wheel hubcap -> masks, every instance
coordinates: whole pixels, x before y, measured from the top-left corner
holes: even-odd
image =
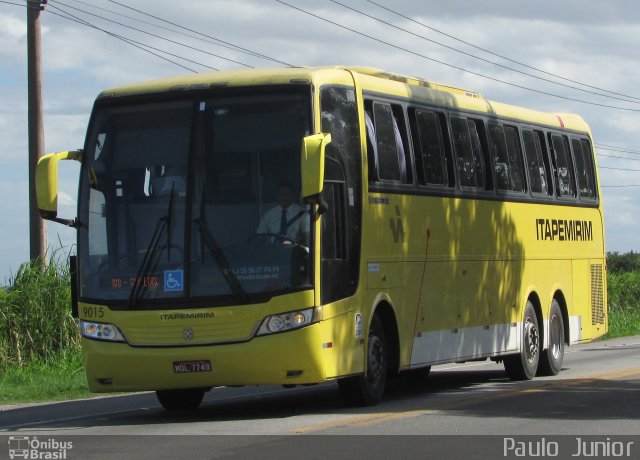
[[[536,326],[531,319],[532,318],[527,318],[525,325],[525,332],[524,336],[525,342],[525,350],[527,359],[530,363],[534,361],[538,353],[539,347],[539,334]]]

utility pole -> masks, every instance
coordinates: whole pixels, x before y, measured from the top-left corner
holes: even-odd
[[[29,166],[29,212],[30,234],[30,258],[45,261],[45,255],[47,247],[45,223],[39,214],[35,189],[35,174],[37,162],[44,152],[43,107],[41,66],[41,35],[40,14],[48,0],[26,0],[27,6],[28,84],[28,126],[29,148],[28,162]]]

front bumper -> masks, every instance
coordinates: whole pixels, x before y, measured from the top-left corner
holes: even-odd
[[[94,392],[105,392],[199,388],[227,385],[320,383],[326,379],[320,324],[316,323],[298,330],[258,337],[243,343],[200,346],[165,347],[133,347],[125,343],[113,343],[82,339],[85,366],[90,390]],[[173,361],[209,360],[213,369],[209,372],[174,373]]]

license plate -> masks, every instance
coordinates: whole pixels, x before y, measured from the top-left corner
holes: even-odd
[[[189,361],[173,361],[173,367],[174,373],[182,373],[205,372],[211,372],[212,368],[211,364],[209,360],[193,360]]]

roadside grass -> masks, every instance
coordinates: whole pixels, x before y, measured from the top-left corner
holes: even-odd
[[[52,401],[83,398],[92,396],[88,388],[85,374],[82,364],[82,356],[80,352],[63,353],[58,357],[47,360],[32,361],[20,366],[9,366],[0,371],[0,405],[7,404]]]
[[[7,289],[0,289],[0,404],[70,399],[89,396],[79,343],[79,334],[75,319],[71,315],[70,306],[71,302],[68,264],[61,250],[55,251],[45,267],[38,261],[26,262],[18,270]]]
[[[630,271],[621,273],[609,273],[608,278],[608,300],[609,322],[609,333],[603,338],[608,339],[627,336],[640,335],[640,271]]]
[[[32,261],[22,264],[6,290],[0,288],[0,369],[14,366],[21,367],[28,363],[55,360],[59,355],[79,350],[79,334],[75,319],[71,315],[70,275],[66,258],[62,261],[62,250],[53,253],[48,263],[43,266],[42,262]]]
[[[603,339],[610,339],[629,336],[640,335],[640,309],[632,310],[610,311],[609,316],[609,331]]]

